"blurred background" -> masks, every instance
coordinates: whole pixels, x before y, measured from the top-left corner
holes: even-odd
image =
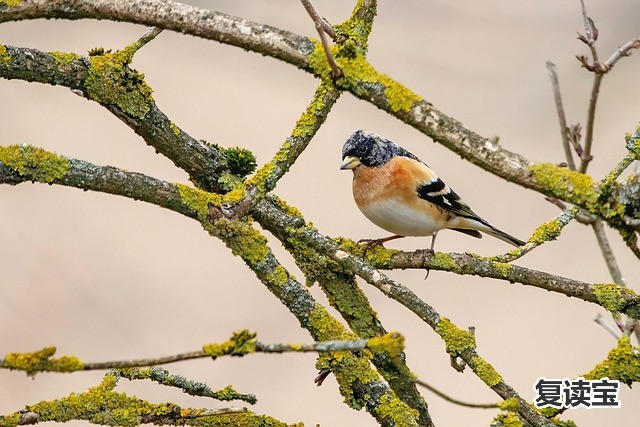
[[[248,328],[264,343],[311,342],[309,335],[243,264],[194,221],[158,207],[119,197],[27,182],[16,187],[0,186],[0,294],[0,353],[33,351],[54,344],[60,355],[73,354],[88,362],[153,357],[200,349],[204,343],[226,340],[234,330]],[[369,62],[483,136],[499,136],[504,147],[536,161],[564,162],[555,107],[545,60],[556,63],[569,123],[584,123],[593,75],[581,68],[574,56],[588,52],[575,33],[584,32],[579,1],[429,1],[381,2],[370,41]],[[192,136],[227,147],[240,146],[253,150],[261,164],[267,162],[288,135],[310,99],[319,81],[287,64],[222,44],[166,31],[138,52],[132,66],[144,73],[160,109]],[[617,342],[593,320],[598,313],[611,317],[596,305],[520,285],[434,271],[424,281],[424,271],[392,271],[389,276],[402,282],[460,327],[475,326],[479,352],[526,398],[532,401],[537,377],[572,378],[591,370]],[[486,173],[369,104],[344,93],[308,149],[274,191],[297,208],[325,234],[360,239],[386,235],[362,216],[351,197],[351,172],[339,171],[341,144],[355,129],[368,129],[395,140],[432,166],[480,215],[507,232],[526,240],[535,227],[560,213],[540,195]],[[0,145],[31,144],[102,165],[112,165],[170,181],[188,183],[187,177],[102,107],[72,94],[67,88],[0,79]],[[207,383],[214,390],[231,384],[241,392],[257,394],[260,402],[250,409],[285,421],[328,426],[377,425],[365,411],[355,412],[343,404],[333,376],[317,389],[314,354],[258,355],[168,364],[169,372]],[[468,370],[461,374],[452,369],[440,338],[412,314],[365,283],[361,284],[386,328],[405,334],[409,366],[417,376],[455,398],[476,403],[495,402],[499,398]],[[625,155],[624,134],[634,129],[640,119],[638,75],[640,52],[622,60],[604,80],[598,106],[591,176],[599,180]],[[121,49],[147,31],[143,26],[111,22],[40,20],[0,24],[0,43],[84,54],[91,48]],[[568,225],[560,238],[519,260],[517,264],[593,283],[611,282],[592,230],[575,222]],[[0,371],[0,414],[10,413],[30,404],[82,391],[98,383],[104,373],[41,374],[32,379],[19,372]],[[316,38],[315,28],[299,1],[226,1],[188,2]],[[639,36],[640,9],[636,0],[588,1],[589,12],[600,30],[599,53],[603,59],[629,39]],[[640,390],[621,387],[622,409],[578,409],[564,414],[581,426],[637,425]],[[497,411],[461,408],[423,391],[438,426],[487,426]],[[230,404],[191,397],[156,384],[122,382],[119,389],[154,402],[171,401],[191,407],[224,407]],[[443,232],[438,239],[438,251],[469,251],[489,256],[511,249],[494,238],[472,239],[458,233]],[[628,285],[640,291],[638,262],[615,231],[606,230]],[[353,2],[313,1],[318,11],[334,24],[348,18]],[[409,238],[387,245],[407,250],[428,247],[429,238]],[[271,239],[272,247],[286,267],[303,278],[277,240]],[[315,298],[326,301],[317,287],[312,288]]]

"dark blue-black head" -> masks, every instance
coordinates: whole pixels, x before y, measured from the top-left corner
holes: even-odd
[[[396,156],[405,156],[419,161],[418,158],[392,141],[370,132],[359,130],[351,135],[345,143],[342,150],[342,160],[341,169],[353,169],[361,165],[369,167],[374,167],[383,165]]]

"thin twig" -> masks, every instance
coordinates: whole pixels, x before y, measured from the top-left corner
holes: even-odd
[[[627,42],[618,48],[603,64],[608,72],[621,58],[631,55],[631,50],[640,48],[640,37],[631,40]]]
[[[601,82],[602,82],[603,74],[595,73],[592,88],[587,117],[584,150],[581,157],[580,170],[581,173],[586,173],[589,163],[593,158],[591,151],[593,140],[594,125],[596,108]]]
[[[621,285],[625,285],[625,281],[623,277],[607,238],[605,234],[603,223],[600,219],[596,219],[592,224],[592,226],[611,276],[615,283]]]
[[[230,408],[207,409],[201,410],[188,410],[182,409],[181,415],[183,419],[191,419],[212,416],[229,414],[249,412],[247,408],[230,407]]]
[[[568,130],[566,122],[566,118],[563,106],[560,88],[555,64],[550,61],[547,61],[546,65],[549,72],[552,84],[555,102],[558,114],[561,133],[562,142],[568,167],[572,170],[575,170],[575,164],[568,136]]]
[[[475,408],[497,408],[500,406],[496,403],[490,403],[484,404],[472,403],[461,401],[450,396],[440,391],[434,387],[423,381],[419,379],[416,379],[415,382],[419,385],[434,393],[434,394],[451,403],[462,406],[466,407]]]
[[[598,218],[583,209],[578,211],[575,217],[576,221],[582,224],[586,225],[590,225]],[[562,210],[565,210],[569,207],[566,203],[559,199],[552,197],[545,197],[545,200],[553,204],[558,207]]]
[[[608,332],[617,340],[621,338],[622,334],[619,330],[612,327],[603,317],[599,312],[594,320],[594,322],[600,325],[601,326]]]
[[[163,30],[162,28],[154,27],[150,27],[148,31],[141,37],[137,41],[134,46],[136,51],[138,50],[157,37]]]
[[[321,28],[321,29],[334,40],[336,39],[336,34],[332,26],[328,23],[326,19],[321,16],[317,11],[313,5],[310,0],[301,0],[301,2],[312,19],[316,25],[316,29],[319,23]]]
[[[324,18],[319,15],[309,0],[300,0],[313,21],[320,38],[327,60],[331,68],[333,78],[338,79],[343,75],[342,71],[338,66],[332,53],[326,35],[329,34],[335,40],[335,33],[333,29]],[[327,27],[332,28],[327,32]]]

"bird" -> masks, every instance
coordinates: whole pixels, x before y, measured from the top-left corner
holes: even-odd
[[[430,252],[434,249],[436,235],[443,229],[451,229],[479,239],[485,233],[517,247],[524,246],[525,242],[498,229],[476,214],[429,166],[407,150],[390,140],[371,132],[357,130],[347,140],[342,149],[342,161],[340,170],[353,170],[352,190],[356,204],[365,217],[379,227],[394,235],[378,239],[363,239],[359,241],[372,245],[381,245],[388,241],[409,236],[432,236]]]

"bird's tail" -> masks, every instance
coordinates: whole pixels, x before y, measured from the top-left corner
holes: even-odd
[[[523,246],[527,243],[498,229],[494,227],[487,223],[487,229],[482,231],[505,242],[513,245],[517,247]]]
[[[477,230],[499,239],[516,247],[524,246],[527,243],[498,229],[493,226],[481,218],[477,217],[473,218],[467,217],[463,218],[459,217],[456,219],[463,219],[456,225],[458,229],[466,229]],[[462,230],[455,230],[460,231]]]

